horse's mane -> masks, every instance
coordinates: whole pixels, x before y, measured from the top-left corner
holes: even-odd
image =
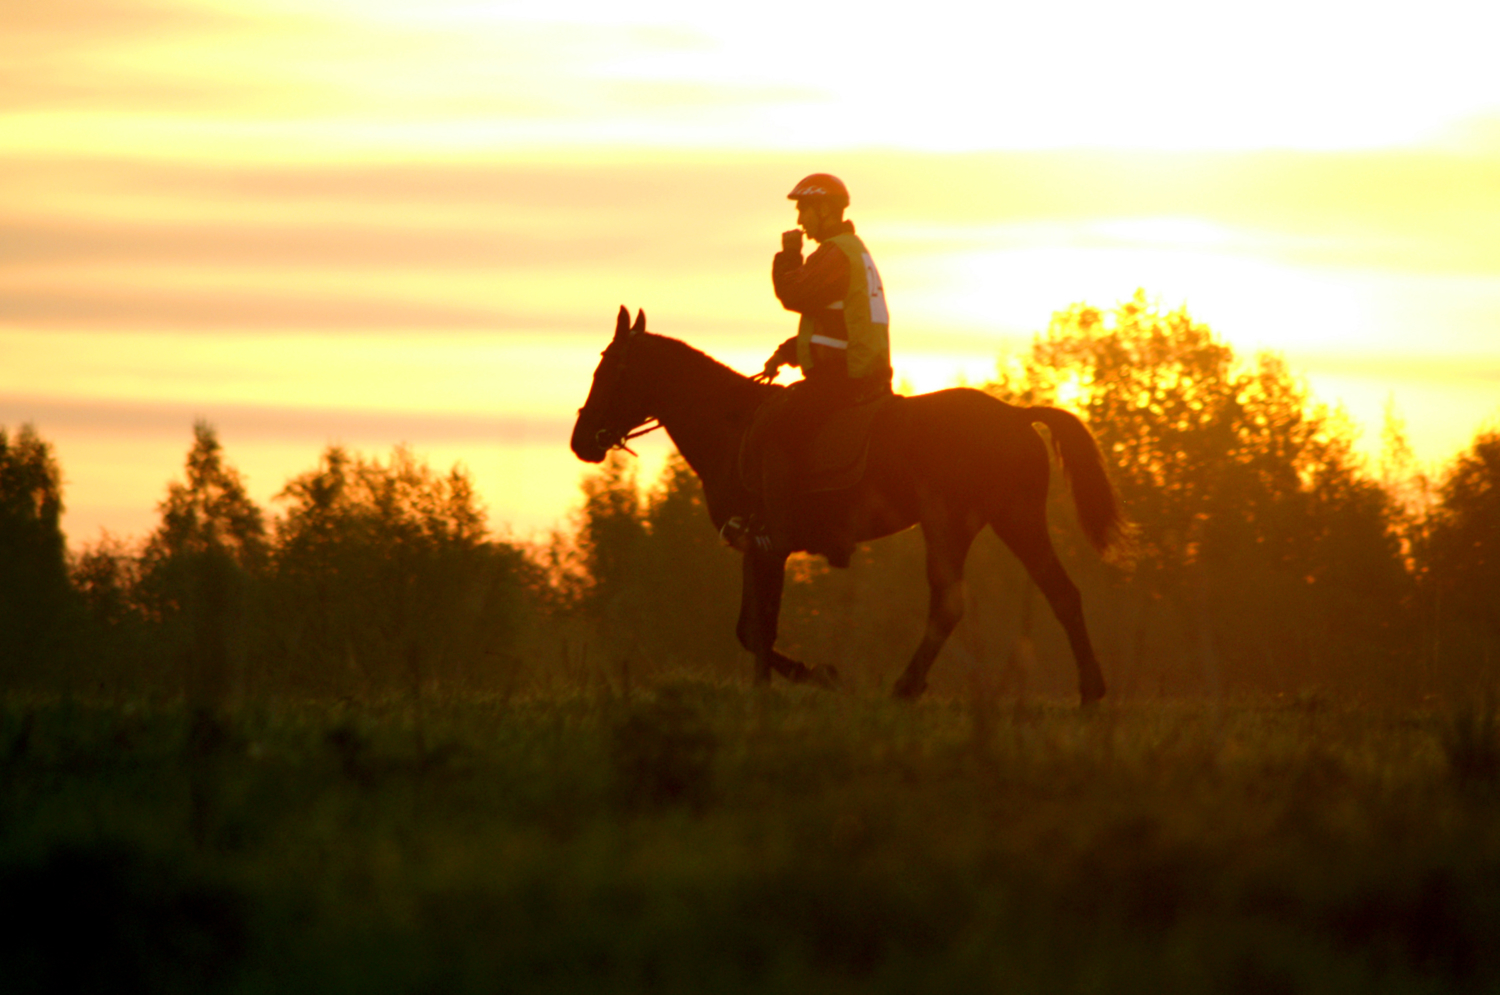
[[[650,361],[670,377],[695,394],[715,396],[722,400],[736,400],[742,395],[746,401],[759,397],[773,388],[753,380],[683,341],[666,336],[647,332],[641,344],[650,344]]]

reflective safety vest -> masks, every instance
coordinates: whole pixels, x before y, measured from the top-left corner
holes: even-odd
[[[806,374],[813,366],[812,344],[846,350],[847,374],[850,378],[890,374],[889,317],[881,279],[873,261],[863,242],[852,232],[826,238],[824,244],[833,244],[845,253],[849,261],[849,285],[844,299],[829,305],[829,309],[842,310],[847,339],[842,341],[820,333],[811,315],[804,313],[799,323],[797,342],[798,362]]]

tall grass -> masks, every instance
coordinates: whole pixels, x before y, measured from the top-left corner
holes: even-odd
[[[20,991],[58,990],[59,983],[112,991],[1136,991],[1488,991],[1500,980],[1500,801],[1463,766],[1483,722],[1444,711],[1349,709],[1319,698],[1146,703],[1083,713],[1060,701],[1024,703],[982,692],[903,708],[878,697],[743,688],[694,678],[506,696],[308,705],[248,703],[210,718],[181,706],[10,698],[0,708],[0,870],[8,911],[0,953]]]

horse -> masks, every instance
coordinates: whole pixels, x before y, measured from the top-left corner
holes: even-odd
[[[1011,405],[977,389],[951,388],[886,403],[871,425],[866,471],[859,483],[841,492],[803,494],[791,522],[793,544],[797,550],[828,553],[831,532],[860,543],[920,525],[924,534],[930,598],[926,632],[892,690],[895,697],[911,700],[923,694],[932,663],[964,611],[963,567],[972,541],[987,523],[1022,563],[1067,634],[1078,672],[1080,697],[1085,706],[1105,696],[1105,682],[1087,632],[1080,593],[1056,555],[1048,531],[1046,508],[1050,464],[1046,444],[1032,423],[1046,425],[1072,492],[1079,523],[1092,546],[1103,555],[1121,541],[1125,520],[1093,434],[1075,415],[1054,407]],[[642,433],[661,426],[701,481],[709,515],[716,529],[753,506],[753,497],[739,479],[740,448],[758,406],[782,387],[737,372],[683,342],[646,331],[643,310],[633,323],[622,305],[612,340],[603,351],[571,436],[571,449],[580,460],[595,464]],[[754,656],[756,683],[769,683],[774,672],[794,682],[836,687],[839,677],[831,666],[809,667],[775,650],[787,556],[751,547],[743,556],[739,642]]]

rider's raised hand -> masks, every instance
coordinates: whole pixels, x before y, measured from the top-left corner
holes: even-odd
[[[793,229],[782,233],[782,251],[800,255],[802,251],[803,235],[801,229]]]

